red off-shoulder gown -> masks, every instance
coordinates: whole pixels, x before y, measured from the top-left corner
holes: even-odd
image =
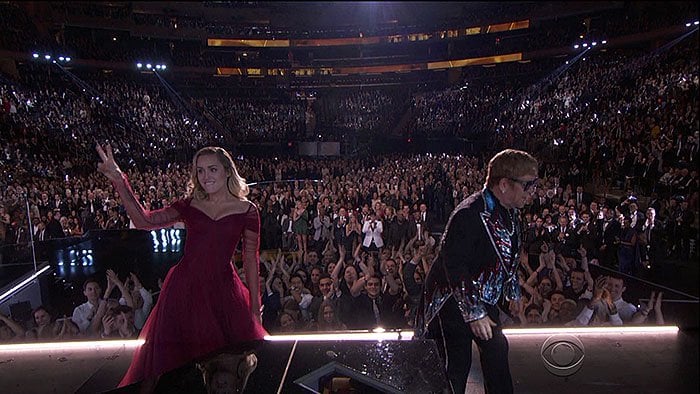
[[[131,365],[120,383],[120,387],[163,374],[221,349],[238,344],[262,339],[266,332],[260,323],[252,315],[250,309],[249,291],[241,281],[231,261],[237,244],[243,239],[243,254],[254,254],[257,262],[260,222],[257,206],[251,203],[247,212],[230,214],[217,220],[208,217],[205,213],[190,205],[190,199],[184,199],[160,211],[146,212],[137,204],[154,228],[161,224],[183,221],[187,229],[183,258],[169,270],[156,304],[138,337],[146,342],[135,352]],[[130,199],[126,204],[136,202]]]

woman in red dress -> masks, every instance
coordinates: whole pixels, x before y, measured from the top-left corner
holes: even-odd
[[[257,207],[245,198],[249,191],[244,179],[238,173],[231,157],[222,147],[205,147],[194,155],[191,177],[188,187],[188,197],[160,210],[146,212],[135,198],[127,179],[116,164],[110,145],[103,148],[98,145],[97,151],[102,161],[97,167],[113,184],[135,226],[140,229],[155,229],[169,226],[176,222],[183,222],[188,230],[183,258],[168,271],[157,303],[147,319],[139,337],[146,341],[135,353],[129,369],[119,386],[125,386],[141,381],[141,392],[153,391],[161,374],[195,361],[200,361],[222,350],[242,344],[261,340],[266,333],[261,323],[259,280],[259,244],[260,222]],[[244,266],[248,288],[244,286],[232,263],[232,257],[238,243],[242,240]]]

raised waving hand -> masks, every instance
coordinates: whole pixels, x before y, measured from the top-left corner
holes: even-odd
[[[111,146],[108,144],[103,147],[98,144],[97,143],[96,148],[97,152],[100,157],[101,161],[98,165],[98,171],[105,175],[109,180],[114,181],[118,181],[121,179],[122,173],[114,158],[113,153]]]

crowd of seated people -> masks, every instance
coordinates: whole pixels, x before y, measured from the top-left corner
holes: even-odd
[[[364,132],[370,134],[380,134],[390,129],[395,122],[397,113],[399,114],[406,96],[406,92],[399,89],[389,90],[369,89],[353,90],[320,94],[318,99],[314,104],[314,109],[316,113],[318,123],[332,130],[343,132]]]
[[[308,234],[306,252],[302,252],[303,237],[297,237],[299,228],[308,228],[282,214],[280,224],[271,212],[263,213],[263,240],[268,251],[261,258],[266,284],[264,298],[266,327],[272,331],[332,328],[371,328],[378,325],[387,328],[408,327],[422,279],[435,255],[436,240],[423,222],[420,208],[411,219],[405,219],[409,205],[397,212],[390,204],[384,210],[387,214],[378,216],[366,203],[360,211],[349,210],[334,203],[326,207],[319,201],[313,221],[313,234]],[[511,305],[508,311],[515,325],[560,324],[574,325],[642,323],[653,309],[656,321],[663,321],[658,298],[639,310],[621,297],[625,287],[623,277],[600,277],[594,280],[588,268],[591,263],[635,270],[649,269],[644,264],[664,264],[663,252],[664,226],[653,217],[653,208],[647,209],[647,218],[632,226],[631,215],[637,215],[635,203],[629,203],[630,217],[604,206],[601,219],[591,222],[591,216],[598,218],[597,205],[593,201],[577,222],[575,209],[567,208],[560,198],[554,226],[548,208],[542,208],[543,216],[526,214],[527,226],[522,263],[521,285],[525,297],[522,303]],[[88,300],[83,306],[101,318],[91,321],[90,332],[106,336],[118,332],[123,336],[131,332],[123,321],[111,332],[112,322],[106,315],[109,303],[100,311],[101,301],[90,303],[91,292],[100,293],[86,284],[84,290]],[[648,233],[660,240],[648,250],[645,239]],[[288,226],[281,236],[273,234],[283,226]],[[55,327],[52,335],[58,336],[63,329]],[[269,210],[276,211],[276,204],[268,204]],[[302,203],[296,203],[297,209],[304,209]],[[78,324],[80,313],[72,319]],[[387,203],[379,202],[380,209]],[[284,197],[279,205],[285,205]],[[118,286],[119,282],[108,279]]]
[[[612,53],[608,55],[594,54],[585,61],[580,61],[546,93],[531,97],[526,96],[499,115],[497,122],[490,122],[486,129],[495,130],[501,142],[510,146],[521,146],[541,153],[541,157],[564,164],[564,171],[570,174],[581,173],[587,178],[593,178],[596,183],[619,188],[633,188],[646,196],[655,191],[665,199],[679,193],[695,200],[682,183],[667,188],[658,182],[663,173],[687,170],[690,179],[697,166],[697,133],[693,126],[697,121],[697,112],[693,108],[699,82],[696,74],[697,60],[692,54],[694,46],[692,40],[661,53],[626,57]],[[514,124],[527,125],[527,129],[514,130]]]
[[[166,151],[185,139],[202,138],[200,143],[206,141],[207,130],[193,135],[188,129],[188,119],[177,113],[161,91],[150,87],[124,83],[100,82],[94,84],[102,98],[86,97],[60,91],[54,78],[50,86],[48,81],[27,81],[34,89],[18,89],[3,85],[3,112],[11,131],[4,149],[5,158],[14,176],[22,176],[22,171],[33,171],[34,175],[56,177],[71,173],[75,168],[89,169],[90,163],[81,152],[89,151],[93,139],[92,130],[97,129],[126,150],[143,148]],[[572,106],[572,89],[564,83],[550,95],[542,95],[528,112],[530,118],[504,116],[506,125],[531,121],[543,137],[538,139],[532,134],[526,146],[546,159],[557,159],[565,155],[578,158],[564,163],[562,186],[574,183],[579,184],[591,174],[599,174],[603,171],[591,171],[591,162],[599,167],[617,150],[615,165],[620,166],[616,171],[607,172],[619,183],[625,177],[633,179],[628,185],[646,194],[654,191],[667,201],[677,194],[684,195],[694,207],[698,196],[691,192],[697,180],[697,171],[687,165],[695,160],[698,140],[687,131],[695,116],[688,101],[697,90],[697,78],[688,74],[689,67],[671,62],[682,69],[661,73],[655,72],[649,80],[644,73],[638,82],[648,86],[665,88],[668,92],[657,121],[648,119],[643,122],[630,116],[615,118],[613,125],[625,128],[613,134],[607,127],[595,127],[600,133],[587,136],[607,142],[599,148],[589,143],[576,131],[591,126],[583,115],[571,126],[558,129],[560,146],[549,145],[548,140],[553,137],[553,132],[539,124],[558,122],[557,111],[565,111]],[[651,109],[649,102],[631,98],[636,86],[631,80],[625,89],[615,89],[626,93],[615,103],[633,113]],[[102,100],[106,101],[129,126],[135,126],[140,133],[128,133],[104,122],[100,115],[103,110]],[[647,139],[640,139],[645,127],[651,129],[646,131],[659,137],[647,145]],[[584,79],[596,81],[601,78],[591,71],[584,70]],[[594,118],[609,119],[616,111],[609,109]],[[54,144],[72,148],[56,152],[51,149]],[[628,131],[638,133],[635,141],[625,137]],[[669,75],[677,84],[665,83],[663,75]],[[577,146],[589,147],[590,151],[573,149]],[[630,143],[635,144],[637,150],[627,151]],[[557,166],[549,166],[544,168],[548,174]],[[33,149],[21,149],[22,144],[29,144]],[[654,89],[642,89],[652,95],[656,94]],[[62,166],[50,166],[57,159]],[[503,145],[513,141],[504,137]],[[604,77],[601,84],[612,82]],[[208,140],[213,140],[213,133],[209,132]],[[567,76],[563,81],[577,80]],[[469,110],[461,111],[473,117]],[[654,155],[644,154],[651,149]],[[46,129],[55,131],[46,135]],[[600,74],[610,74],[603,69]],[[248,106],[253,113],[256,108]]]
[[[391,197],[379,199],[379,205],[366,204],[359,210],[347,209],[343,198],[321,194],[312,211],[296,215],[293,210],[304,210],[307,196],[313,196],[313,187],[309,185],[307,195],[300,191],[301,203],[289,200],[290,194],[268,194],[267,204],[261,201],[265,249],[273,251],[262,258],[267,270],[264,304],[268,313],[267,327],[273,330],[314,330],[325,318],[326,310],[316,309],[323,303],[335,299],[335,305],[329,309],[336,325],[350,328],[409,327],[422,279],[435,255],[436,239],[424,229],[430,227],[422,219],[421,205],[409,220],[411,206],[394,209]],[[580,187],[574,192],[552,190],[553,198],[544,197],[530,206],[524,217],[525,233],[521,269],[522,303],[514,304],[505,312],[513,325],[600,325],[639,324],[646,322],[650,313],[659,324],[664,321],[660,307],[662,294],[654,295],[641,308],[634,305],[640,300],[624,299],[626,275],[592,274],[588,267],[594,264],[627,274],[642,276],[658,271],[667,259],[664,243],[670,240],[665,233],[669,227],[655,217],[655,208],[648,208],[645,215],[640,213],[635,199],[631,197],[619,204],[587,199],[591,196]],[[298,236],[298,221],[312,218],[313,228],[306,239]],[[291,216],[281,212],[292,210]],[[285,234],[279,238],[280,227]],[[432,212],[425,210],[427,219]],[[311,228],[310,223],[300,227]]]
[[[693,110],[693,100],[698,91],[697,58],[693,54],[697,40],[693,40],[653,54],[612,50],[602,53],[592,53],[549,82],[545,79],[525,89],[517,89],[509,100],[504,100],[498,89],[489,94],[488,85],[474,88],[467,86],[417,95],[413,102],[414,118],[408,131],[427,134],[451,133],[455,136],[468,136],[461,122],[464,117],[471,117],[477,122],[467,123],[477,133],[489,132],[496,135],[496,146],[519,146],[537,154],[546,161],[559,162],[563,167],[562,172],[577,178],[594,178],[595,184],[621,188],[633,188],[646,196],[655,191],[664,197],[687,193],[687,187],[697,175],[698,137],[692,126],[697,122],[697,111]],[[490,108],[491,101],[502,104]],[[677,178],[675,183],[667,184],[672,177]],[[697,200],[691,193],[686,197]]]
[[[288,160],[281,171],[273,160],[255,159],[241,165],[241,172],[253,178],[271,175],[251,169],[263,167],[281,178],[300,174],[323,181],[278,182],[254,187],[250,197],[261,209],[261,237],[265,282],[266,325],[271,330],[311,329],[326,326],[370,328],[378,324],[387,327],[408,327],[422,278],[435,256],[438,241],[432,233],[441,207],[443,215],[469,194],[481,188],[484,170],[478,158],[441,156],[438,161],[426,154],[415,157],[388,157],[376,160],[370,168],[359,160],[331,161],[324,162]],[[628,316],[614,316],[624,285],[618,286],[616,294],[612,289],[624,276],[603,279],[593,278],[588,268],[593,263],[627,274],[649,276],[658,271],[668,258],[666,242],[677,243],[669,231],[676,231],[676,217],[688,216],[688,227],[695,219],[688,209],[688,202],[672,200],[657,216],[654,207],[639,207],[636,198],[629,196],[615,203],[594,197],[579,184],[574,190],[558,186],[558,177],[543,178],[536,197],[523,213],[525,232],[522,259],[522,284],[525,304],[512,305],[513,321],[531,325],[534,319],[522,319],[521,313],[538,309],[543,323],[577,324],[638,322],[652,310],[637,310],[634,321]],[[62,211],[75,215],[74,203],[87,221],[92,221],[93,210],[122,221],[117,227],[128,228],[128,219],[120,211],[119,200],[109,186],[101,185],[110,203],[75,198],[69,183],[67,190],[58,192],[52,202],[45,194],[32,209],[46,212],[51,221],[46,224],[47,232],[57,220],[62,229]],[[161,206],[157,199],[187,179],[189,170],[183,165],[159,176],[146,172],[129,172],[133,187],[145,208],[154,209]],[[570,305],[573,309],[558,317],[561,305]],[[161,202],[166,204],[182,196],[171,194]],[[443,179],[447,186],[438,192],[436,179]],[[319,286],[326,275],[330,278],[330,288]],[[689,247],[689,238],[677,246],[684,251]],[[447,200],[440,200],[439,196],[454,196]]]
[[[437,92],[431,91],[417,93],[413,95],[411,104],[412,114],[411,120],[405,127],[405,134],[413,136],[422,136],[430,138],[451,137],[469,137],[475,134],[472,129],[473,125],[479,122],[485,116],[489,116],[502,104],[504,99],[514,96],[514,86],[506,86],[502,89],[499,87],[485,84],[475,88],[467,82],[464,86],[452,88]]]
[[[57,311],[46,305],[39,305],[32,309],[29,321],[17,321],[11,317],[0,314],[0,343],[27,342],[37,341],[44,342],[105,339],[135,339],[142,328],[154,304],[154,293],[144,287],[136,274],[130,273],[122,280],[112,269],[107,269],[104,278],[90,277],[82,283],[82,291],[85,301],[77,306],[71,311]],[[106,286],[103,293],[102,287],[104,283]]]
[[[566,157],[577,157],[569,161],[566,173],[570,176],[586,177],[590,173],[591,163],[598,167],[616,152],[618,171],[608,172],[617,175],[616,183],[631,177],[631,186],[638,187],[646,194],[650,193],[655,179],[662,174],[660,193],[666,198],[676,192],[683,194],[689,189],[695,176],[692,168],[687,166],[696,156],[698,139],[688,131],[695,117],[688,100],[697,90],[697,78],[689,74],[692,63],[679,70],[669,71],[665,74],[650,70],[656,77],[647,78],[645,73],[638,80],[626,82],[626,89],[614,89],[626,93],[614,103],[631,114],[624,116],[616,113],[615,106],[604,108],[589,119],[572,106],[572,90],[567,83],[578,79],[566,76],[552,94],[543,94],[528,108],[527,100],[519,107],[521,111],[504,112],[497,128],[503,145],[521,143],[546,159],[557,160]],[[163,152],[185,140],[201,143],[214,140],[216,134],[179,113],[166,98],[163,90],[152,86],[121,82],[95,82],[97,97],[81,96],[67,85],[60,89],[57,80],[42,80],[34,73],[28,73],[31,77],[22,88],[6,85],[2,87],[3,112],[10,120],[2,126],[12,129],[4,150],[8,161],[16,154],[19,163],[26,162],[32,152],[38,165],[22,166],[14,171],[32,170],[39,175],[58,176],[42,166],[51,158],[60,160],[65,168],[80,167],[85,158],[80,153],[92,144],[92,130],[97,129],[104,137],[108,136],[125,149],[142,147]],[[455,98],[460,117],[483,118],[483,111],[465,106],[464,93],[449,93],[419,94],[416,103],[440,103],[436,106],[453,108],[451,99]],[[654,97],[658,85],[666,96],[660,108],[663,112],[654,119],[634,119],[637,112],[653,109],[653,101],[631,98],[636,87],[634,81],[650,87],[642,90]],[[428,116],[420,122],[428,124],[444,124],[449,111],[431,111],[426,105],[415,109]],[[268,116],[281,121],[275,128],[263,123],[257,130],[283,129],[294,109],[283,109]],[[533,126],[535,132],[524,134],[531,139],[521,142],[514,139],[520,135],[503,129],[523,122]],[[123,121],[123,126],[136,128],[137,133],[127,132],[104,120],[112,115]],[[583,70],[585,81],[602,79],[601,84],[615,82],[597,75],[595,71]],[[563,119],[566,123],[555,129],[554,124],[561,122],[556,111],[568,111],[572,120]],[[360,108],[372,104],[367,101],[349,101],[348,108]],[[240,104],[248,109],[247,115],[237,112],[239,116],[255,116],[256,108],[250,104]],[[684,103],[685,107],[674,119],[675,124],[668,123],[673,111]],[[577,130],[593,128],[596,132],[584,139]],[[30,140],[32,148],[29,152],[15,144]],[[51,153],[51,144],[74,147]],[[619,130],[614,132],[596,122],[610,123]],[[227,107],[225,102],[212,101],[214,109]],[[659,138],[649,140],[640,138],[647,132]],[[42,130],[54,130],[46,139]],[[188,126],[202,131],[193,135]],[[587,139],[606,144],[587,143]],[[549,139],[560,143],[550,145]],[[581,145],[585,150],[573,150]],[[270,115],[269,109],[260,112]]]
[[[210,111],[231,130],[236,130],[238,140],[243,142],[258,141],[274,142],[296,140],[302,137],[305,130],[305,106],[303,102],[282,103],[259,102],[234,98],[218,97],[216,98],[205,98],[204,103],[205,107]]]
[[[21,81],[8,82],[0,85],[4,120],[1,125],[6,129],[3,136],[8,144],[3,146],[7,155],[16,156],[7,160],[22,160],[31,159],[39,165],[23,166],[21,170],[32,171],[39,174],[46,171],[41,165],[50,159],[70,162],[74,172],[90,167],[92,163],[82,153],[89,151],[96,139],[110,140],[122,152],[147,148],[166,160],[175,160],[169,155],[190,144],[207,144],[230,136],[218,134],[194,113],[178,107],[163,87],[146,80],[131,81],[103,79],[94,81],[89,79],[85,86],[72,83],[68,76],[40,65],[29,66]],[[29,145],[30,149],[19,149],[23,143]],[[54,146],[64,147],[56,153]]]

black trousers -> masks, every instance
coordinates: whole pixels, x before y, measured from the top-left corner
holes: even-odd
[[[455,301],[451,298],[444,306],[428,327],[428,338],[435,340],[441,357],[444,363],[454,394],[465,394],[468,375],[471,367],[472,357],[472,341],[476,341],[479,351],[486,392],[490,394],[513,393],[513,385],[508,360],[508,343],[502,331],[498,317],[498,311],[496,307],[487,306],[488,315],[498,326],[493,328],[493,337],[487,341],[476,338],[469,327],[464,321]]]

